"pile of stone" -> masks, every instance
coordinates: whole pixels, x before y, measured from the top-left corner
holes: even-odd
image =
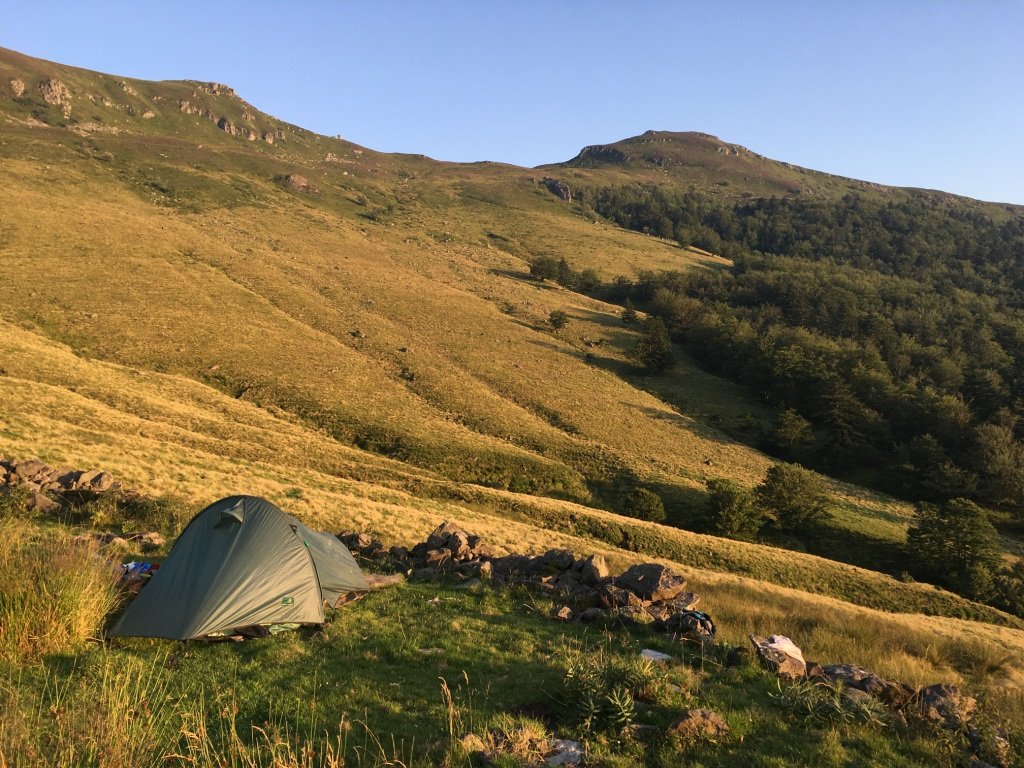
[[[413,580],[431,580],[442,576],[456,579],[468,587],[485,581],[502,586],[520,586],[554,598],[560,605],[555,614],[560,620],[581,622],[614,621],[646,625],[704,645],[713,643],[715,628],[709,617],[694,611],[700,597],[686,590],[686,579],[668,566],[655,563],[637,564],[618,575],[611,575],[604,556],[596,554],[581,558],[566,549],[553,549],[538,556],[500,553],[475,536],[445,521],[424,540],[411,548],[389,547],[365,534],[353,532],[339,534],[339,538],[356,556],[378,561],[390,561]]]
[[[981,730],[975,728],[973,721],[978,709],[977,700],[950,684],[937,684],[916,688],[900,681],[888,680],[863,667],[849,664],[821,665],[812,661],[805,661],[801,650],[787,637],[775,635],[766,638],[752,635],[750,639],[756,655],[764,667],[788,682],[817,681],[841,685],[843,699],[853,702],[863,699],[872,699],[884,706],[895,720],[905,722],[910,719],[917,719],[950,730],[966,733],[972,746],[980,745],[985,738]],[[987,745],[990,751],[999,751],[1005,741],[1004,736],[996,734],[994,745]]]
[[[51,467],[36,459],[17,461],[0,457],[0,492],[17,488],[27,489],[30,494],[28,505],[30,510],[46,513],[57,511],[61,505],[50,496],[64,497],[70,494],[95,494],[116,490],[123,490],[123,486],[106,471],[98,470],[70,470]]]

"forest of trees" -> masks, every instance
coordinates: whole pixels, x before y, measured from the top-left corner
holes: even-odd
[[[949,197],[922,193],[896,202],[851,195],[837,201],[782,199],[729,202],[694,193],[680,193],[647,184],[581,191],[581,198],[598,213],[624,226],[724,254],[734,261],[730,269],[641,274],[637,279],[620,278],[595,290],[605,298],[638,307],[663,320],[671,335],[708,369],[751,387],[757,396],[778,407],[778,423],[762,439],[774,454],[917,501],[965,497],[992,504],[1024,504],[1024,215],[998,222]]]
[[[732,267],[681,272],[648,272],[603,283],[592,271],[577,272],[563,259],[540,257],[530,264],[533,275],[623,305],[622,322],[639,325],[640,335],[631,357],[643,373],[674,376],[669,339],[681,344],[706,368],[740,383],[776,410],[775,424],[754,439],[778,457],[919,502],[904,563],[915,575],[1024,616],[1024,564],[1001,568],[993,518],[1011,530],[1024,531],[1024,214],[997,221],[948,196],[914,192],[897,200],[850,195],[839,200],[771,199],[734,202],[646,185],[580,191],[583,202],[619,225],[726,255]],[[750,537],[773,531],[800,536],[829,524],[818,476],[794,464],[776,464],[759,487],[751,491],[728,481],[709,482],[706,528],[721,535]]]

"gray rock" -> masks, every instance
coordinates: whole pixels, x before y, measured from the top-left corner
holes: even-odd
[[[846,664],[820,666],[821,674],[829,680],[840,682],[847,687],[862,691],[878,699],[888,706],[899,709],[905,707],[915,695],[915,690],[905,684],[885,679],[862,667]],[[807,675],[812,676],[817,672],[808,665]]]
[[[643,601],[634,593],[621,587],[611,584],[606,584],[601,586],[596,590],[599,601],[604,608],[611,609],[615,609],[628,606],[642,609],[644,605]]]
[[[781,678],[789,680],[798,680],[806,677],[806,662],[799,649],[787,638],[775,635],[765,638],[751,635],[750,639],[756,653],[764,666]]]
[[[445,547],[440,549],[432,549],[427,552],[425,560],[427,566],[438,568],[451,564],[452,554],[450,549]]]
[[[44,463],[38,460],[32,459],[16,463],[13,467],[13,472],[21,481],[33,481],[39,475],[48,469]]]
[[[549,177],[544,177],[543,182],[548,190],[564,201],[571,202],[572,198],[571,188],[565,182]]]
[[[648,606],[648,611],[655,620],[662,622],[666,622],[673,615],[693,610],[700,601],[699,597],[693,593],[689,592],[682,592],[670,600],[654,603]]]
[[[460,530],[457,526],[448,521],[444,521],[439,525],[430,533],[425,542],[427,549],[438,549],[448,546],[449,540],[452,535]]]
[[[287,174],[281,180],[283,186],[287,189],[305,193],[315,193],[316,189],[312,183],[305,177],[298,174]]]
[[[574,617],[574,614],[570,606],[561,606],[554,614],[555,618],[562,621],[572,621]]]
[[[114,483],[113,477],[107,472],[99,470],[93,470],[81,474],[78,481],[78,488],[95,492],[102,492],[110,489]]]
[[[582,561],[582,566],[579,571],[581,581],[588,586],[595,586],[608,577],[609,571],[605,558],[599,554],[593,554]]]
[[[68,103],[71,95],[69,90],[63,82],[56,78],[47,78],[39,83],[39,90],[45,102],[52,105],[62,106]]]
[[[60,511],[61,505],[41,493],[34,492],[29,500],[28,505],[29,510],[35,511],[40,514],[48,514]]]
[[[601,608],[591,607],[582,611],[577,619],[582,623],[592,623],[602,621],[607,618],[608,614],[607,611]]]
[[[963,693],[955,686],[944,684],[936,684],[921,689],[918,693],[916,698],[920,713],[925,720],[952,729],[958,729],[966,725],[971,720],[977,709],[977,701],[972,697]]]
[[[687,580],[667,566],[655,563],[646,563],[632,566],[615,580],[616,585],[633,593],[642,599],[653,602],[670,600],[685,590]]]
[[[584,760],[584,752],[582,744],[578,741],[563,739],[555,739],[550,741],[549,745],[550,753],[545,758],[546,764],[550,766],[574,766],[582,764]]]

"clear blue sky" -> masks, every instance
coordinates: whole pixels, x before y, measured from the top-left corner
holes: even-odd
[[[384,151],[416,152],[451,161],[495,160],[529,166],[569,159],[585,144],[610,142],[649,130],[702,130],[772,157],[808,167],[884,183],[935,188],[990,200],[1024,203],[1024,4],[1015,0],[927,0],[764,2],[574,2],[570,0],[301,2],[250,0],[238,3],[115,1],[4,2],[0,45],[42,58],[127,76],[150,79],[199,79],[225,82],[258,107],[287,121]]]

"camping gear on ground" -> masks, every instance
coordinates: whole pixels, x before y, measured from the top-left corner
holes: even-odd
[[[110,630],[108,636],[138,636],[185,640],[232,632],[236,629],[283,624],[323,624],[325,606],[334,607],[354,592],[367,592],[368,584],[347,547],[330,534],[313,531],[269,502],[252,496],[234,496],[212,503],[188,524],[163,563]]]

